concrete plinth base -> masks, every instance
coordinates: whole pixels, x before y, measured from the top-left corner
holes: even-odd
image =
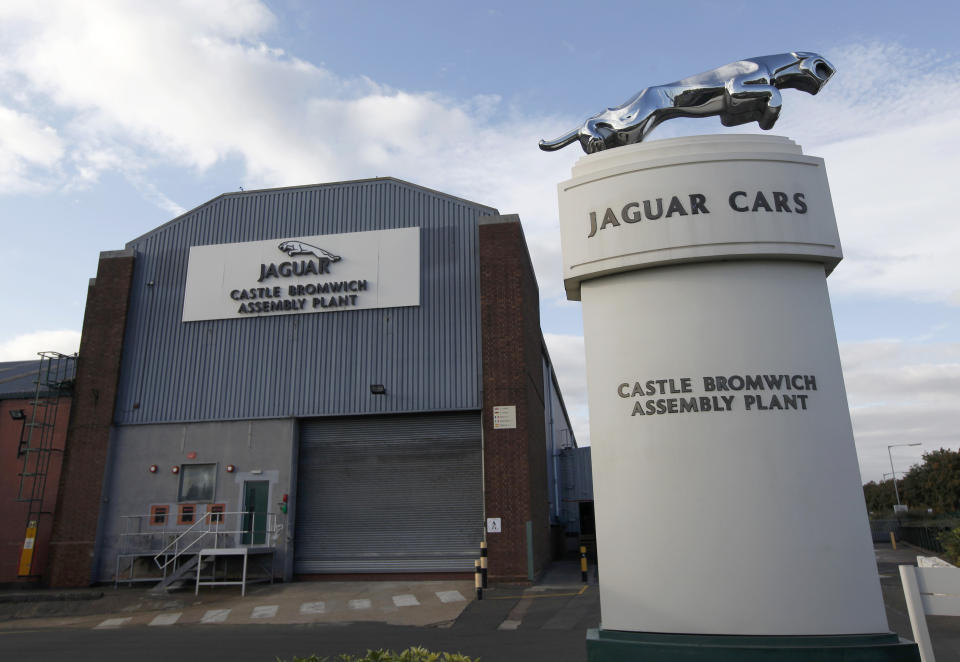
[[[895,633],[859,635],[791,636],[706,635],[649,633],[590,629],[587,633],[588,662],[701,662],[915,662],[921,661],[916,643],[900,639]]]

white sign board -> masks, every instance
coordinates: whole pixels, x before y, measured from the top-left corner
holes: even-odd
[[[516,429],[516,406],[494,406],[493,411],[494,429]]]
[[[502,531],[501,522],[501,518],[487,518],[487,533],[499,533]]]
[[[356,233],[285,237],[262,241],[191,247],[186,280],[182,321],[244,318],[283,314],[316,313],[420,305],[420,238],[419,227]]]

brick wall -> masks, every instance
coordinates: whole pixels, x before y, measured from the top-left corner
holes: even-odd
[[[526,522],[532,522],[535,576],[550,559],[543,376],[542,341],[539,319],[539,293],[519,219],[516,215],[481,217],[479,229],[479,245],[481,294],[485,508],[487,517],[501,517],[503,532],[487,534],[490,579],[497,581],[525,581],[528,577]],[[515,429],[493,429],[493,406],[516,405],[517,425]]]
[[[0,502],[3,506],[0,510],[0,585],[20,583],[28,580],[18,576],[19,564],[31,504],[17,500],[20,496],[20,473],[24,466],[24,457],[17,454],[25,423],[34,420],[33,398],[0,400]],[[56,494],[60,473],[60,455],[55,453],[48,458],[47,483],[43,493],[42,509],[44,513],[38,519],[38,527],[29,582],[43,574],[46,567],[49,542],[53,520],[51,513],[55,512]],[[69,420],[70,402],[69,396],[64,396],[57,404],[55,426],[52,432],[51,447],[58,449],[63,449]],[[14,410],[24,411],[25,421],[13,420],[9,413]],[[35,471],[38,454],[28,459],[27,471]],[[28,494],[33,484],[27,480],[24,487]],[[46,412],[41,410],[37,414],[37,420],[42,420]],[[41,431],[35,427],[34,435],[40,435]],[[33,442],[35,446],[40,442],[35,438]]]
[[[101,253],[96,280],[89,286],[77,366],[76,383],[59,486],[56,519],[50,544],[50,555],[45,582],[52,586],[85,586],[91,583],[104,476],[115,403],[134,262],[132,250]]]

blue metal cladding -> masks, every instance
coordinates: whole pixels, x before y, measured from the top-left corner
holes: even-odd
[[[115,419],[116,423],[126,424],[479,409],[481,380],[479,274],[477,262],[477,218],[498,211],[391,178],[293,188],[235,193],[222,196],[127,244],[137,252]],[[191,322],[181,322],[189,248],[193,246],[398,228],[421,227],[420,306]],[[384,384],[387,395],[371,395],[370,384]]]

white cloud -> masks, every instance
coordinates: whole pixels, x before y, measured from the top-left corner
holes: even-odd
[[[894,458],[896,471],[904,471],[921,459],[922,453],[942,448],[960,449],[960,410],[957,406],[957,398],[960,393],[960,343],[922,343],[897,340],[878,340],[858,343],[842,343],[840,347],[848,396],[863,480],[880,480],[883,473],[891,471],[886,447],[891,444],[922,443],[924,447],[896,449]]]
[[[38,119],[0,105],[0,193],[4,193],[39,190],[42,186],[35,178],[38,172],[48,171],[57,167],[64,153],[64,147],[55,129],[46,125]]]
[[[117,171],[136,184],[156,165],[183,167],[201,172],[220,162],[237,159],[245,166],[245,188],[288,185],[390,174],[522,215],[535,264],[549,287],[545,298],[560,297],[555,182],[566,177],[575,154],[546,155],[534,147],[542,132],[566,128],[559,119],[530,117],[508,107],[494,94],[459,101],[433,93],[408,93],[362,77],[347,79],[268,45],[263,39],[276,21],[261,2],[238,0],[208,10],[205,3],[136,3],[113,2],[5,3],[0,8],[0,81],[28,96],[17,103],[50,106],[66,119],[60,128],[67,149],[62,186],[90,186],[104,171]],[[153,188],[138,186],[145,197],[168,211],[180,206]]]
[[[64,354],[73,354],[77,352],[80,344],[80,333],[73,330],[50,330],[46,331],[37,331],[17,336],[0,344],[0,361],[14,361],[38,359],[38,353],[42,351],[54,351]]]

